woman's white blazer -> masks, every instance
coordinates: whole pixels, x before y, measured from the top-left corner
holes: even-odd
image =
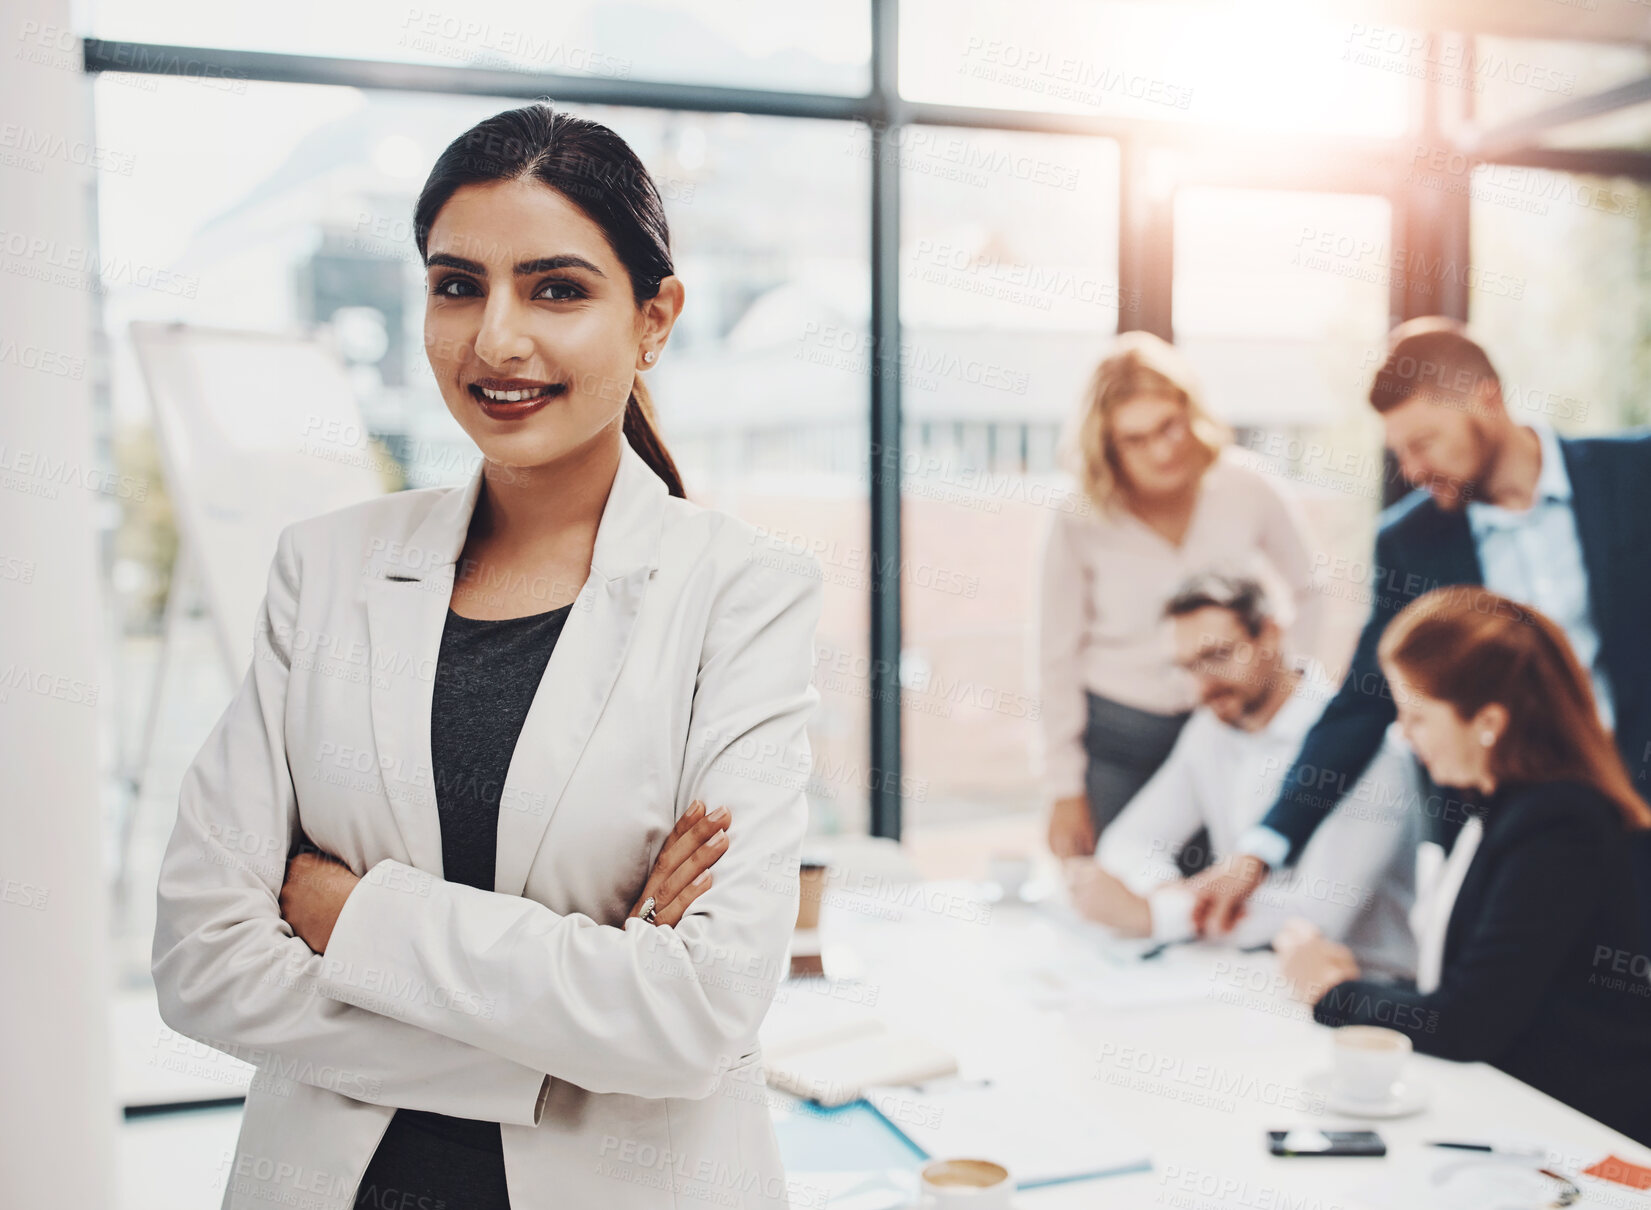
[[[186,773],[159,877],[152,971],[166,1025],[256,1065],[222,1206],[345,1208],[396,1107],[498,1122],[513,1207],[778,1206],[788,1201],[760,1066],[757,1030],[775,991],[795,919],[810,756],[805,730],[819,697],[810,679],[823,582],[819,564],[737,519],[675,497],[624,440],[595,541],[592,565],[534,697],[501,790],[494,889],[444,882],[430,742],[433,677],[455,572],[482,480],[480,465],[465,486],[404,491],[294,523],[280,533],[247,675]],[[730,844],[706,892],[674,930],[626,918],[671,826],[694,799],[731,808]],[[302,834],[364,876],[347,899],[324,954],[314,954],[282,918],[278,901],[288,855]]]

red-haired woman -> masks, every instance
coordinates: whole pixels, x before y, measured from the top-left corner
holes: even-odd
[[[1468,817],[1449,857],[1417,893],[1418,977],[1415,985],[1366,981],[1344,947],[1288,926],[1275,942],[1285,972],[1323,1025],[1374,1024],[1406,1032],[1421,1052],[1461,1061],[1485,1061],[1643,1143],[1651,1144],[1651,984],[1628,856],[1627,832],[1651,826],[1651,810],[1639,796],[1596,712],[1589,681],[1558,625],[1542,614],[1483,588],[1457,585],[1421,595],[1390,622],[1377,649],[1405,736],[1438,784],[1458,790]]]

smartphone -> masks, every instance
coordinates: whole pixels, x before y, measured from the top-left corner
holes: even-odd
[[[1322,1131],[1311,1128],[1299,1128],[1288,1131],[1268,1131],[1270,1153],[1276,1156],[1334,1156],[1379,1157],[1386,1155],[1386,1145],[1375,1131]]]

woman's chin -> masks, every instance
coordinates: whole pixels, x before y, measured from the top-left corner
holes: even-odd
[[[478,426],[467,431],[485,459],[492,464],[526,469],[551,463],[570,451],[569,443],[556,433],[525,426],[512,431],[487,430]]]

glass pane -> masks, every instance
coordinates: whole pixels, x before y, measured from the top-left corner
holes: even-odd
[[[1473,174],[1469,245],[1476,275],[1470,280],[1470,317],[1502,379],[1504,396],[1515,415],[1543,418],[1561,432],[1602,432],[1651,422],[1651,295],[1644,286],[1651,259],[1651,189],[1623,178],[1598,178],[1491,164]]]
[[[1407,129],[1410,110],[1408,81],[1402,74],[1372,68],[1358,60],[1356,26],[1292,14],[1289,20],[1261,20],[1243,6],[1134,3],[1129,0],[1025,0],[1008,6],[997,0],[902,0],[899,73],[902,94],[911,99],[963,105],[1222,124],[1260,130],[1393,136]]]
[[[132,320],[174,321],[264,332],[306,332],[335,343],[347,361],[367,430],[329,439],[325,456],[367,459],[383,469],[387,489],[461,482],[475,465],[476,449],[445,409],[422,346],[424,287],[410,228],[413,199],[440,148],[470,125],[511,102],[255,83],[232,105],[202,103],[202,86],[182,79],[102,75],[93,83],[98,147],[119,150],[126,170],[99,173],[98,187],[102,319],[110,336],[115,470],[154,484],[144,500],[125,500],[108,586],[124,615],[117,669],[125,692],[107,695],[125,749],[136,747],[161,644],[159,621],[178,543],[143,382],[127,334]],[[582,111],[618,129],[651,169],[664,195],[688,302],[665,357],[649,377],[664,433],[694,497],[810,548],[860,542],[865,529],[866,370],[811,362],[805,354],[822,343],[863,345],[868,309],[867,163],[857,125],[631,110]],[[812,736],[818,764],[810,795],[815,831],[865,829],[867,584],[842,576],[829,581],[819,643],[851,668],[825,691]],[[130,886],[151,886],[175,809],[180,776],[232,693],[204,621],[185,612],[139,814]],[[146,983],[154,896],[134,894],[119,925],[118,952],[129,978]]]
[[[1643,46],[1479,36],[1466,47],[1452,49],[1440,41],[1411,55],[1429,60],[1436,79],[1468,93],[1475,121],[1491,126],[1559,106],[1571,100],[1605,91],[1651,73],[1651,51]]]
[[[1591,118],[1555,126],[1542,131],[1536,141],[1545,147],[1580,149],[1603,149],[1645,151],[1651,148],[1651,103],[1642,103],[1610,111]]]
[[[1179,190],[1175,205],[1173,318],[1176,340],[1200,374],[1212,410],[1235,428],[1239,444],[1305,503],[1330,601],[1318,656],[1332,668],[1344,666],[1368,611],[1366,588],[1347,578],[1368,563],[1382,491],[1381,426],[1366,401],[1370,378],[1380,363],[1389,326],[1389,279],[1405,255],[1392,245],[1390,204],[1376,197],[1216,188]]]
[[[321,0],[298,0],[274,14],[268,9],[203,0],[109,0],[94,7],[91,34],[106,39],[568,74],[619,80],[630,79],[859,95],[869,88],[869,0],[842,0],[805,9],[757,0],[559,0],[495,0],[436,8],[393,0],[356,0],[342,5]]]
[[[1031,677],[1036,541],[1048,509],[1063,504],[1052,457],[1057,431],[1100,346],[1118,326],[1121,299],[1118,286],[1118,150],[1109,140],[918,127],[904,131],[897,149],[905,187],[900,284],[905,343],[900,352],[904,416],[903,717],[906,840],[921,869],[937,876],[980,876],[987,853],[1002,846],[1037,853],[1040,801],[1033,759],[1037,714]]]

